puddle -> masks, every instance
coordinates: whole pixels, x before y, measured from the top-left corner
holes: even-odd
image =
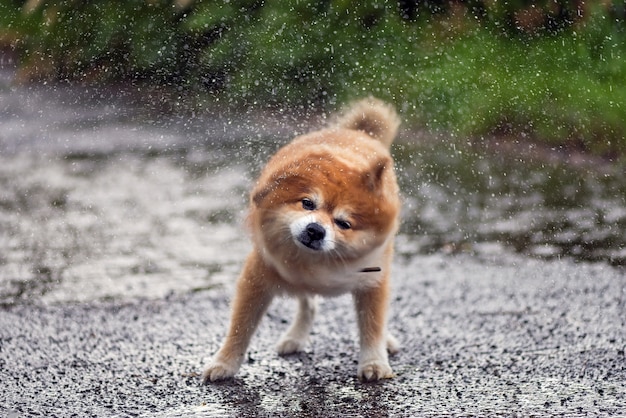
[[[532,159],[527,156],[499,155],[475,152],[470,148],[462,150],[442,142],[438,145],[427,147],[416,145],[400,147],[397,152],[402,190],[407,198],[402,232],[411,240],[417,240],[420,252],[470,252],[492,254],[515,252],[542,258],[557,258],[568,257],[578,260],[606,262],[618,266],[626,265],[626,185],[617,167],[595,167],[599,170],[572,167],[565,164]]]
[[[0,304],[9,305],[37,300],[48,303],[133,298],[155,298],[219,286],[231,285],[250,246],[244,226],[247,189],[266,158],[295,132],[306,132],[308,122],[285,116],[205,114],[198,116],[156,115],[140,106],[106,95],[57,87],[23,89],[0,87]],[[455,254],[460,252],[495,258],[517,253],[540,258],[569,258],[624,266],[626,261],[626,181],[616,170],[585,170],[558,163],[476,151],[445,141],[415,139],[406,131],[394,152],[405,202],[402,226],[397,245],[401,258],[434,253]]]

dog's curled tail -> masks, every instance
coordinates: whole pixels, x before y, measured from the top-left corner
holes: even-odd
[[[386,145],[390,146],[397,134],[401,121],[394,107],[378,99],[371,97],[352,103],[347,109],[336,121],[336,125],[343,128],[362,131]]]

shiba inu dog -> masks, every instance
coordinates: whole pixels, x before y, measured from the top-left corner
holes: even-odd
[[[401,122],[393,107],[371,97],[355,103],[328,128],[298,137],[278,151],[267,163],[250,195],[249,221],[254,247],[239,278],[232,306],[231,324],[224,342],[204,371],[203,383],[233,377],[239,369],[252,336],[273,298],[278,295],[295,296],[299,304],[294,321],[278,342],[277,349],[281,356],[302,351],[306,345],[316,309],[315,295],[332,296],[350,292],[354,299],[360,336],[360,351],[357,374],[361,381],[373,381],[393,377],[387,353],[398,351],[398,343],[386,330],[386,314],[390,289],[390,277],[394,237],[397,230],[400,206],[399,192],[389,150]]]

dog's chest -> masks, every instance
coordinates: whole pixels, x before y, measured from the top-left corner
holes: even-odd
[[[327,265],[323,263],[296,263],[292,264],[280,263],[272,263],[287,286],[286,290],[295,293],[303,292],[312,293],[328,296],[335,296],[365,288],[376,286],[382,279],[386,273],[384,270],[388,264],[383,259],[382,249],[351,263],[335,264]]]

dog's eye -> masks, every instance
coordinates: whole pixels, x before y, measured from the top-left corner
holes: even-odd
[[[343,220],[339,219],[335,219],[335,224],[341,229],[346,230],[351,228],[351,226],[350,222]]]
[[[306,210],[311,210],[311,211],[316,209],[316,204],[311,200],[307,198],[304,198],[302,201],[302,207]]]

